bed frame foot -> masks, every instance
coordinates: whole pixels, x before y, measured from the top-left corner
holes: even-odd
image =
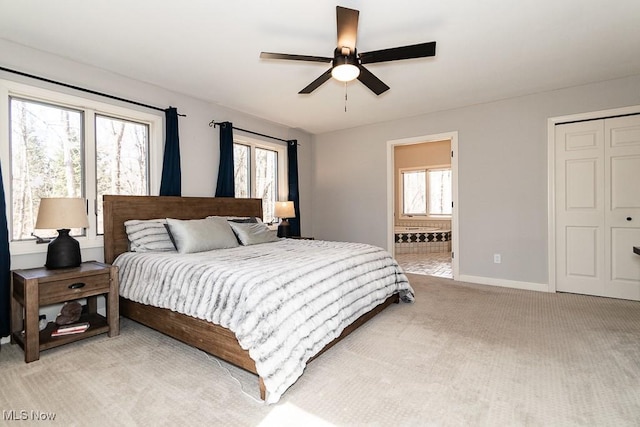
[[[266,389],[262,377],[259,377],[259,381],[260,397],[261,400],[264,401],[266,400]]]

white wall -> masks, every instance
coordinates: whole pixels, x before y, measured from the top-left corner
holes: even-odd
[[[252,116],[170,91],[170,90],[134,80],[99,69],[8,42],[0,39],[0,63],[4,67],[133,100],[162,108],[173,106],[178,108],[178,112],[188,117],[179,117],[179,129],[182,175],[182,193],[186,196],[213,196],[215,192],[219,159],[219,129],[208,126],[210,120],[233,122],[235,126],[284,139],[298,139],[299,145],[298,150],[302,229],[303,234],[310,234],[312,218],[311,203],[311,136],[303,132],[256,118]],[[106,98],[96,96],[0,71],[0,78],[109,102]],[[12,269],[44,265],[45,257],[44,252],[37,254],[11,256]],[[83,249],[83,259],[103,260],[102,248]],[[2,168],[9,168],[9,160],[2,158]],[[127,108],[139,108],[125,103]],[[151,190],[156,195],[159,187]],[[220,82],[221,86],[233,82]]]
[[[640,75],[632,77],[483,104],[314,136],[313,153],[314,171],[312,207],[314,211],[313,236],[321,239],[366,242],[386,248],[387,204],[386,141],[454,131],[459,131],[459,255],[461,277],[502,279],[503,283],[524,283],[525,287],[536,288],[535,284],[547,284],[547,119],[551,117],[640,104]],[[502,264],[493,264],[493,253],[502,254]],[[383,108],[384,101],[382,97],[377,108]]]

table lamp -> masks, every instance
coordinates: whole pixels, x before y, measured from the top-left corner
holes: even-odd
[[[56,229],[59,235],[49,243],[47,253],[45,267],[49,269],[57,269],[75,267],[81,265],[81,255],[79,242],[68,234],[71,228],[88,228],[89,226],[84,198],[41,198],[35,229]]]
[[[290,225],[288,221],[289,218],[295,218],[294,202],[290,201],[283,202],[276,202],[275,207],[275,216],[281,219],[281,223],[278,227],[277,236],[280,237],[290,237],[291,233],[290,229]]]

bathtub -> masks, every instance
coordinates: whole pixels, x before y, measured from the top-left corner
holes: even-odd
[[[415,226],[394,226],[395,242],[395,254],[418,253],[451,252],[451,230],[433,227]]]

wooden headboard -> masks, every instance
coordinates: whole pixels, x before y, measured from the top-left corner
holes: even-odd
[[[125,221],[133,219],[155,219],[160,218],[197,219],[212,215],[221,216],[250,216],[262,218],[262,199],[250,199],[195,197],[152,196],[126,196],[104,195],[103,200],[104,250],[104,259],[106,263],[112,263],[118,255],[128,250],[128,240],[124,225]]]

